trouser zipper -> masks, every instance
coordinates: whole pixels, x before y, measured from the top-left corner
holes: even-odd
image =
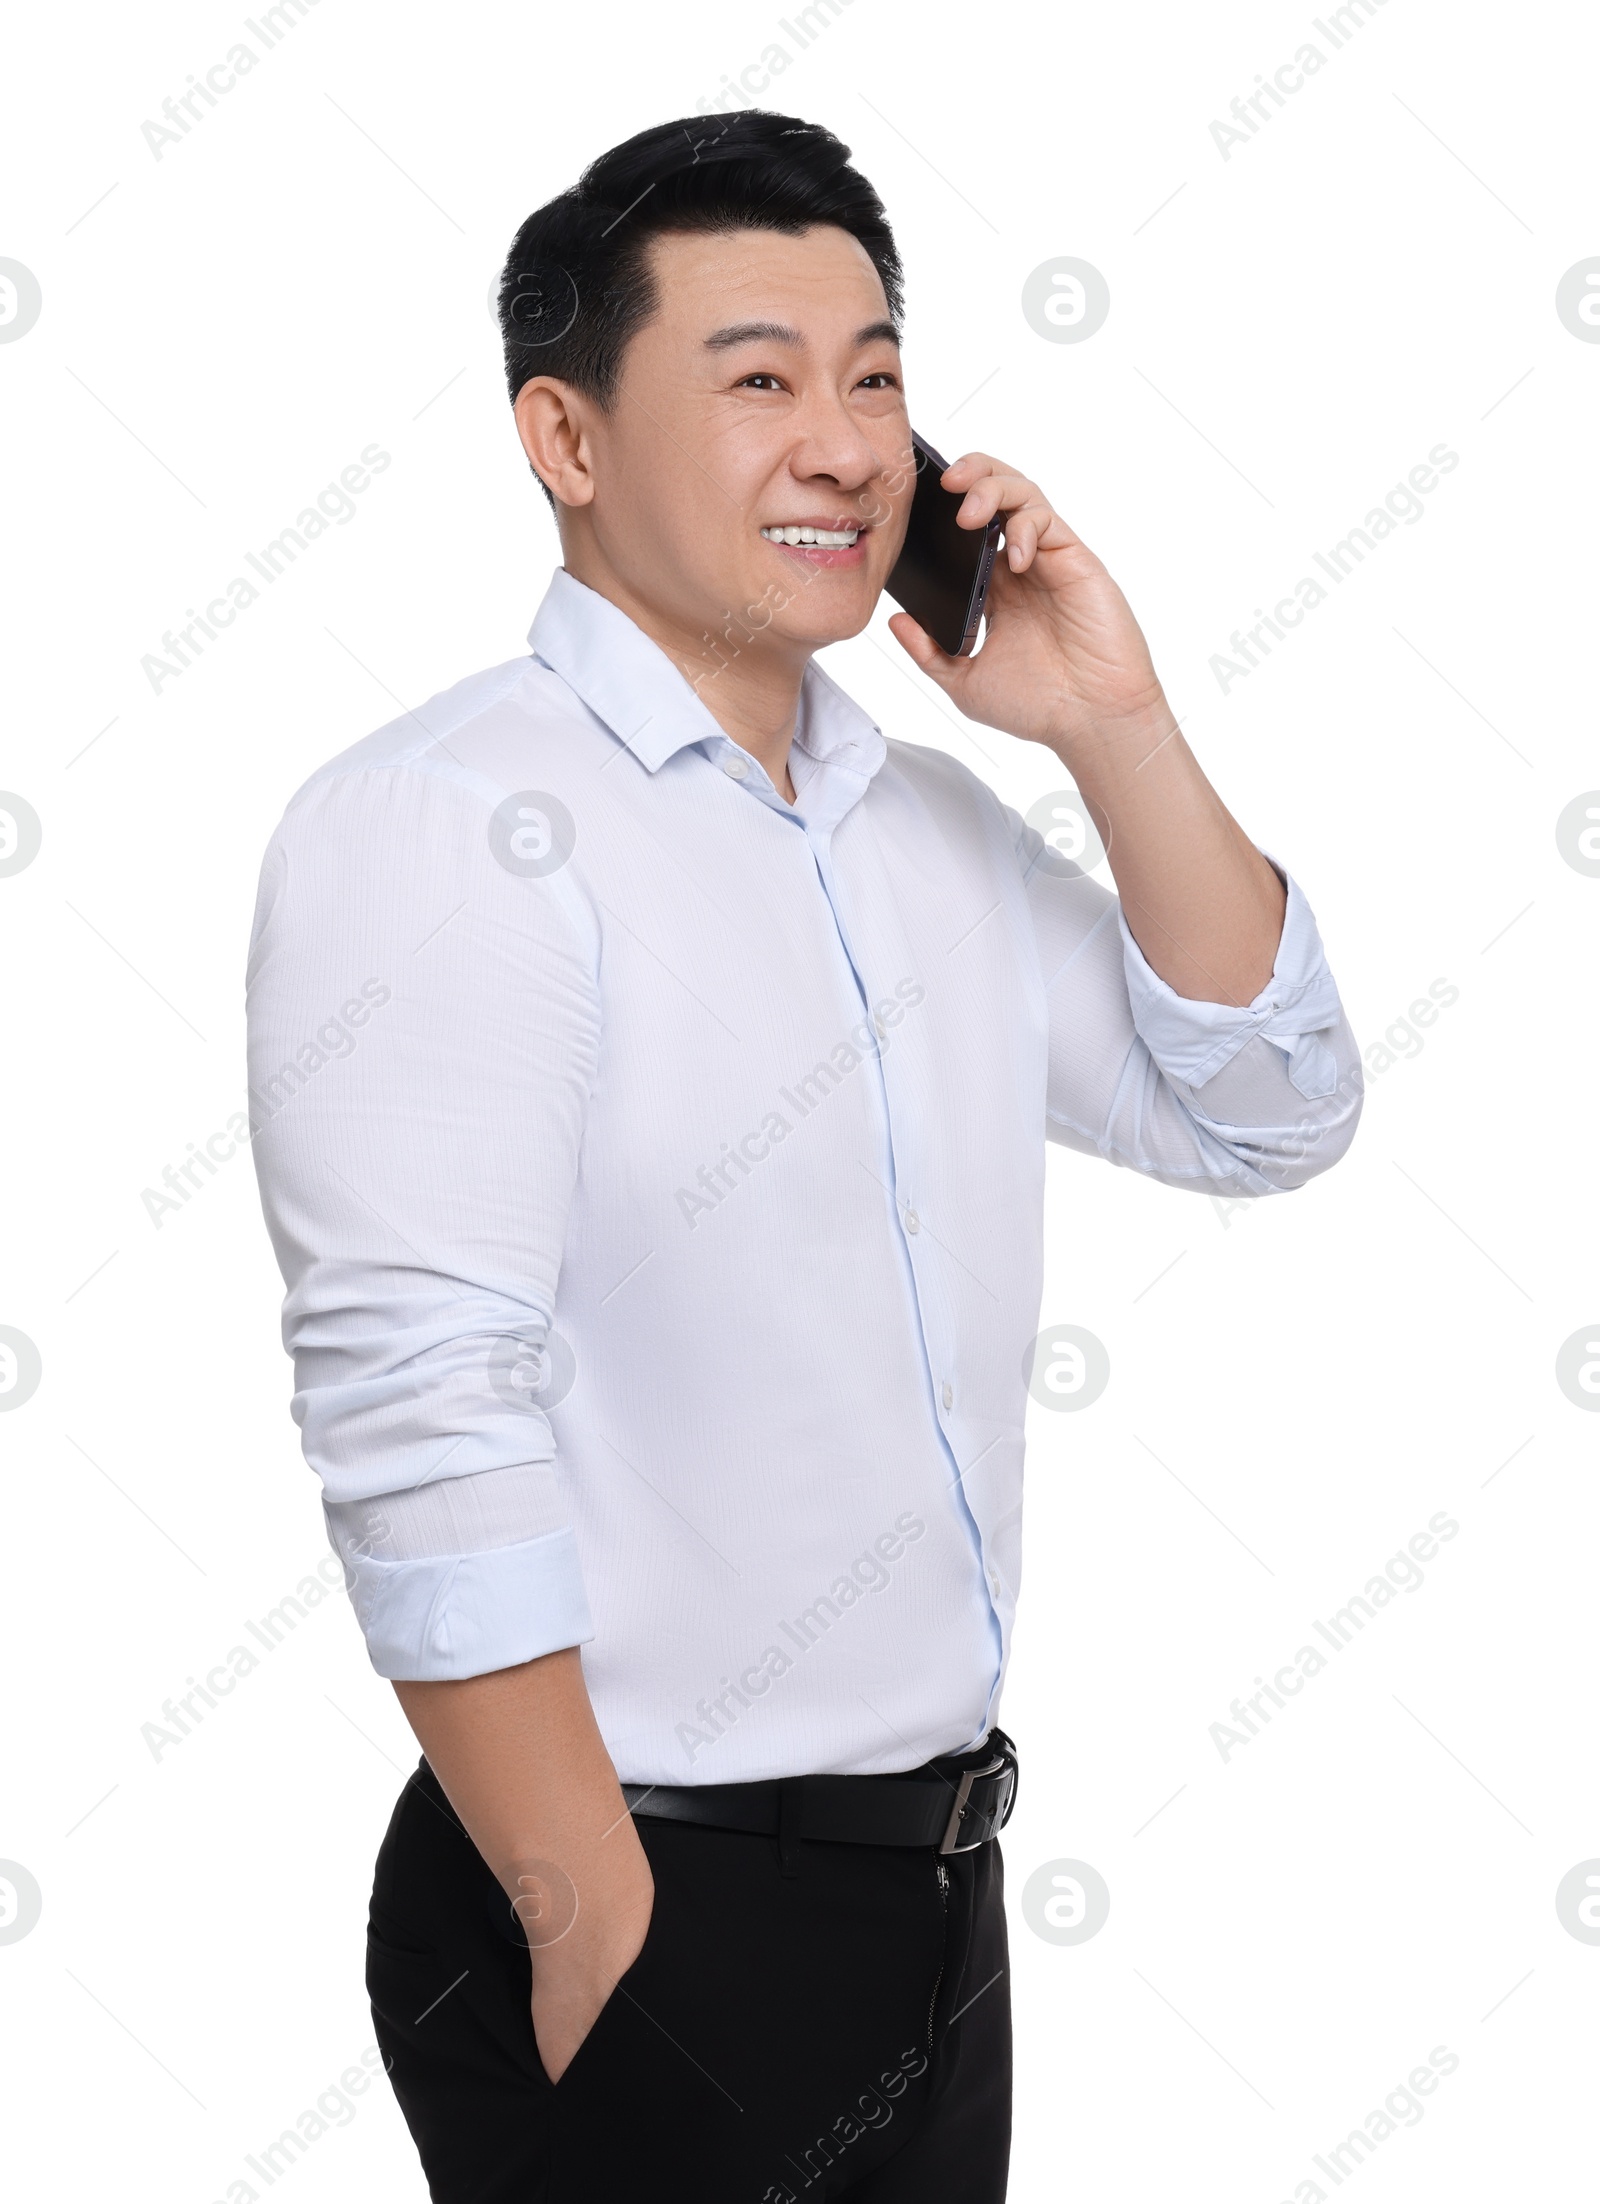
[[[934,2044],[934,2017],[937,2000],[945,1969],[945,1951],[942,1943],[940,1968],[930,1997],[927,2028],[927,2049],[931,2054]],[[943,1857],[935,1855],[936,1878],[945,1919],[945,1943],[948,1937],[949,1877]]]

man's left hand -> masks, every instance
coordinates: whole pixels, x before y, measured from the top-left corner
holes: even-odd
[[[1002,515],[1006,543],[998,554],[986,608],[986,630],[981,648],[969,658],[952,657],[940,649],[909,614],[897,612],[888,623],[904,648],[965,716],[1056,750],[1070,765],[1075,754],[1128,740],[1147,749],[1146,735],[1158,740],[1173,724],[1142,632],[1117,583],[1030,480],[989,454],[969,453],[948,468],[940,480],[948,491],[965,491],[958,524],[977,531]]]

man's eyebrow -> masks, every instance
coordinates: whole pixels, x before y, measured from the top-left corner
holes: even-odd
[[[704,341],[709,348],[728,349],[751,341],[765,341],[804,349],[806,341],[802,333],[787,325],[768,321],[752,321],[723,327],[713,333]]]
[[[803,333],[785,324],[767,321],[753,321],[726,326],[713,332],[704,342],[709,349],[728,349],[750,342],[763,341],[805,350],[807,341]],[[890,319],[880,319],[855,332],[854,344],[858,349],[876,340],[886,340],[898,346],[900,339],[898,329]]]

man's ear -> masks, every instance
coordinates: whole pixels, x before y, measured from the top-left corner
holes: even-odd
[[[520,440],[534,470],[562,505],[576,507],[591,503],[595,490],[584,418],[588,402],[569,383],[542,375],[526,382],[517,394],[513,409]]]

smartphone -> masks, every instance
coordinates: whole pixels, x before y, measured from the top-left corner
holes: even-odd
[[[950,656],[969,655],[976,643],[1003,524],[998,516],[983,530],[959,528],[955,517],[966,493],[945,491],[939,479],[948,464],[920,435],[912,433],[917,477],[903,549],[885,584],[888,592]]]

